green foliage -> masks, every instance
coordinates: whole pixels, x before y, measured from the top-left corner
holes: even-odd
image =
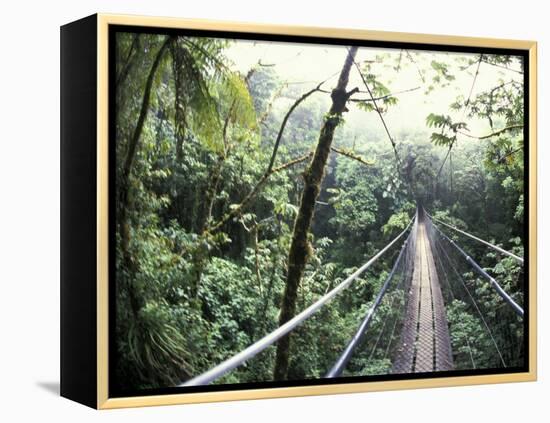
[[[440,133],[431,133],[431,139],[434,144],[440,146],[451,146],[457,139],[457,133],[461,130],[467,129],[467,126],[465,122],[453,122],[450,116],[446,115],[439,115],[431,113],[426,117],[426,123],[428,127],[434,127],[440,129]]]
[[[229,75],[228,80],[227,87],[223,87],[228,91],[223,94],[229,98],[233,99],[231,104],[230,117],[232,123],[252,129],[256,129],[256,115],[252,99],[244,80],[241,76],[234,72]]]
[[[371,62],[366,62],[362,70],[363,76],[372,96],[377,100],[376,105],[380,113],[385,113],[392,106],[396,105],[398,101],[397,97],[391,95],[391,92],[387,85],[383,83],[380,76],[374,73],[375,64]],[[358,103],[358,107],[368,112],[371,112],[376,110],[374,102],[368,100],[371,100],[370,96],[365,97],[368,101]],[[381,57],[377,57],[377,61],[379,64],[382,59]]]
[[[405,229],[410,222],[411,218],[408,212],[401,212],[394,214],[390,217],[388,221],[382,228],[382,230],[385,236],[393,236]]]
[[[449,82],[455,80],[455,76],[450,73],[449,66],[447,63],[440,61],[432,60],[431,65],[432,69],[436,72],[435,76],[433,78],[433,83],[439,83],[443,81]]]
[[[304,187],[303,169],[307,161],[264,177],[282,121],[291,105],[308,90],[301,84],[281,81],[276,67],[256,65],[247,72],[238,72],[226,55],[233,42],[203,37],[176,37],[159,66],[151,92],[151,99],[129,181],[127,208],[116,212],[116,289],[117,379],[122,390],[171,386],[205,371],[238,352],[277,327],[287,271],[289,249]],[[468,144],[457,142],[473,120],[489,121],[496,129],[523,122],[522,83],[504,78],[494,90],[475,92],[469,102],[460,95],[447,111],[435,111],[426,118],[426,125],[437,132],[403,130],[394,134],[398,158],[384,131],[368,127],[355,128],[339,116],[332,146],[344,154],[331,153],[322,180],[308,239],[311,251],[298,291],[297,311],[305,309],[361,266],[409,224],[418,202],[438,219],[471,232],[522,255],[524,211],[522,133],[520,128]],[[399,251],[395,247],[340,295],[292,333],[289,379],[322,378],[346,345],[383,284]],[[119,179],[142,102],[148,72],[166,36],[121,34],[117,35],[116,174]],[[452,83],[458,66],[449,58],[407,51],[377,54],[359,65],[380,112],[385,115],[398,101],[391,78],[410,67],[429,91]],[[345,375],[372,375],[390,372],[406,297],[394,284],[381,303],[364,342],[347,367]],[[277,167],[315,150],[323,120],[337,118],[326,113],[331,95],[318,91],[291,113],[275,159]],[[494,350],[474,309],[463,298],[448,302],[447,310],[457,363],[467,369],[472,357],[478,362],[494,366]],[[522,269],[513,261],[468,245],[468,251],[522,303]],[[272,380],[275,355],[273,346],[215,382],[223,384]],[[486,282],[462,271],[484,310],[500,309],[500,299]],[[499,345],[510,345],[522,336],[520,324],[508,315],[494,331]],[[357,105],[362,119],[381,122],[364,87],[347,106]],[[522,69],[516,61],[485,54],[482,63]],[[521,362],[520,350],[505,352],[509,363]],[[445,152],[454,144],[452,156],[438,176]],[[464,71],[478,62],[478,54],[463,62]],[[463,120],[455,118],[467,106]]]
[[[172,311],[166,302],[160,303],[152,302],[146,304],[137,318],[137,322],[130,322],[127,341],[129,350],[130,360],[134,362],[141,377],[147,380],[167,380],[174,384],[178,382],[180,374],[176,369],[180,368],[190,374],[192,370],[185,360],[190,354],[185,347],[185,339],[179,328],[179,322],[175,319]]]
[[[452,303],[447,305],[446,309],[449,328],[449,332],[451,336],[451,344],[455,358],[455,366],[458,368],[472,368],[474,362],[476,367],[487,367],[491,356],[490,352],[494,351],[486,332],[480,320],[470,312],[465,303],[455,299]]]
[[[171,48],[173,72],[173,76],[175,84],[175,117],[179,125],[187,125],[194,135],[202,139],[214,150],[221,148],[221,118],[212,92],[214,88],[210,78],[212,74],[218,79],[226,72],[225,68],[219,65],[211,56],[219,53],[221,46],[214,44],[210,45],[201,39],[190,39],[184,38],[175,40]],[[199,48],[193,48],[196,44]]]
[[[336,214],[331,223],[340,226],[340,230],[347,230],[354,232],[362,230],[367,228],[375,222],[377,209],[375,197],[370,189],[364,186],[355,186],[346,191],[341,193],[337,202],[333,202]]]

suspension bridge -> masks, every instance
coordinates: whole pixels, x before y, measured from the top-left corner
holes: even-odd
[[[495,326],[503,325],[507,328],[522,327],[524,312],[522,305],[523,279],[518,281],[519,288],[510,293],[471,256],[455,239],[474,241],[486,251],[493,251],[501,259],[511,260],[523,267],[523,258],[476,236],[439,220],[419,207],[414,218],[402,232],[352,274],[296,316],[248,347],[202,374],[183,382],[180,386],[193,386],[209,384],[242,365],[289,334],[359,279],[383,256],[393,251],[396,256],[391,269],[377,294],[369,303],[368,309],[353,335],[324,377],[331,378],[354,374],[347,371],[351,360],[360,350],[372,347],[371,358],[380,350],[384,351],[383,357],[391,362],[388,374],[427,373],[465,368],[463,362],[470,368],[510,367],[522,352],[522,338],[509,345],[504,345],[494,336]],[[458,300],[473,317],[483,332],[484,346],[477,345],[476,339],[466,336],[463,344],[453,352],[452,331],[446,308]],[[492,295],[496,308],[487,305],[487,295]],[[480,357],[480,348],[489,349],[490,353]],[[464,274],[476,275],[467,279]]]

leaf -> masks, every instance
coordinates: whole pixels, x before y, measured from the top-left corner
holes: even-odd
[[[452,123],[450,116],[446,115],[439,115],[432,113],[431,113],[426,117],[426,122],[428,127],[433,127],[440,128],[449,127]]]
[[[432,133],[430,137],[431,141],[436,145],[441,146],[448,146],[452,144],[456,139],[456,137],[449,137],[440,133]]]

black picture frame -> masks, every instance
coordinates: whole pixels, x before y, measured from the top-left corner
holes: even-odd
[[[536,379],[536,186],[536,43],[531,42],[383,33],[279,27],[248,26],[243,24],[226,24],[111,15],[94,15],[61,27],[61,34],[61,395],[94,408],[208,401],[214,400],[302,395],[427,386],[440,386],[530,380]],[[116,166],[115,135],[115,34],[120,32],[188,35],[224,38],[319,44],[348,45],[420,50],[514,55],[524,58],[525,114],[524,138],[525,176],[525,253],[525,304],[524,333],[525,362],[523,366],[504,369],[457,370],[426,373],[344,377],[335,378],[162,388],[146,390],[119,390],[114,378],[117,356],[115,333],[117,312],[115,297],[116,290],[115,245]],[[101,233],[108,236],[100,242]],[[102,152],[100,143],[107,149]]]

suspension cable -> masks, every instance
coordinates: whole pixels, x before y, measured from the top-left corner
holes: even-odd
[[[443,248],[440,243],[438,239],[435,239],[434,246],[436,259],[439,263],[439,267],[441,268],[445,281],[449,289],[450,296],[453,302],[456,298],[454,292],[449,279],[449,276],[441,258],[440,248],[441,249]],[[478,368],[477,367],[473,355],[472,349],[468,337],[466,337],[466,342],[469,353],[470,360],[474,369]],[[430,238],[432,235],[433,231],[430,230]]]
[[[470,292],[463,278],[460,274],[456,268],[452,263],[450,257],[440,243],[440,247],[444,254],[450,266],[458,277],[466,291],[481,319],[484,325],[488,332],[494,346],[504,367],[507,367],[506,363],[493,335],[493,334],[480,309],[476,301]],[[434,226],[432,222],[432,228],[438,229],[435,224]],[[442,233],[439,231],[440,235]]]
[[[396,286],[396,290],[401,289],[401,296],[399,300],[401,304],[397,319],[395,319],[393,328],[390,336],[390,340],[388,344],[383,358],[386,359],[394,341],[394,336],[398,323],[402,324],[404,317],[407,304],[406,296],[407,296],[413,276],[413,273],[409,270],[414,267],[414,261],[416,254],[416,241],[417,230],[416,225],[412,230],[412,238],[405,254],[405,261],[404,268],[402,270],[400,283]],[[390,308],[394,305],[392,300],[392,305]]]
[[[383,323],[377,338],[376,339],[375,343],[368,356],[368,361],[370,362],[374,355],[383,335],[386,328],[387,323],[389,315],[385,315]],[[413,240],[416,249],[416,243],[417,225],[415,224],[412,230]],[[389,310],[392,310],[395,299],[393,295],[389,306]],[[396,289],[399,289],[404,279],[402,279],[397,286]],[[369,329],[366,327],[365,332]],[[360,343],[358,341],[358,346]],[[390,340],[391,343],[391,337]]]
[[[400,239],[409,229],[414,218],[401,233],[374,256],[351,275],[333,289],[318,300],[293,318],[245,349],[200,375],[180,384],[179,387],[205,385],[217,379],[235,368],[239,366],[265,349],[287,334],[302,323],[338,294],[345,289],[356,279],[363,273]]]
[[[407,270],[410,270],[410,264],[407,256],[410,252],[410,250],[415,248],[411,242],[411,245],[406,253],[404,269],[403,267],[401,274],[401,279],[396,287],[396,290],[401,290],[401,294],[399,298],[400,305],[400,309],[397,315],[398,316],[394,321],[393,327],[390,336],[389,341],[384,354],[383,359],[386,359],[394,342],[395,332],[399,323],[402,323],[406,305],[407,304],[406,299],[407,289],[405,285],[408,279]],[[392,302],[389,309],[392,309],[393,305],[393,297]]]
[[[384,319],[384,322],[381,328],[375,343],[368,357],[368,362],[372,359],[375,354],[379,344],[385,331],[389,316],[389,314],[387,314]],[[395,296],[392,296],[391,302],[390,302],[389,306],[389,310],[392,310],[394,302],[395,302]],[[390,341],[391,343],[391,339],[390,337]]]
[[[432,220],[441,224],[459,233],[477,241],[497,251],[514,259],[520,263],[524,265],[524,260],[523,258],[501,248],[484,240],[466,232],[462,230],[435,218],[426,212],[425,212]]]
[[[372,305],[367,312],[363,320],[355,334],[333,366],[325,376],[327,378],[337,377],[341,375],[345,367],[351,358],[355,349],[362,341],[366,332],[369,327],[375,312],[380,304],[387,290],[400,263],[409,241],[411,234],[411,232],[402,246],[398,256],[394,264],[383,285],[377,295]]]
[[[451,239],[444,234],[436,225],[432,223],[432,226],[438,231],[440,235],[456,248],[471,266],[475,269],[477,273],[486,278],[501,297],[511,306],[518,316],[523,318],[524,314],[524,309],[514,301],[509,294],[507,294],[497,281],[490,275],[475,261],[456,243]]]

